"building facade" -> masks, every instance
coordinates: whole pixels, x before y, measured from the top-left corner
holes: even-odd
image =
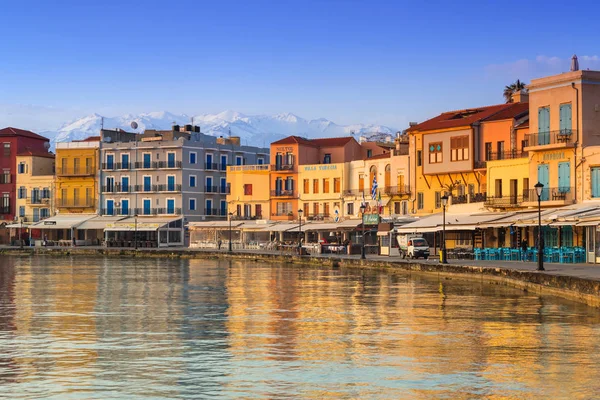
[[[102,215],[183,216],[189,221],[197,221],[211,219],[225,219],[229,211],[226,197],[230,190],[226,176],[228,165],[242,166],[249,163],[260,165],[265,165],[268,159],[268,149],[240,145],[239,138],[218,138],[200,133],[199,127],[175,125],[170,131],[147,130],[142,134],[106,130],[102,130],[100,206]]]
[[[18,219],[27,225],[38,222],[55,214],[55,203],[54,195],[55,187],[55,158],[54,154],[46,152],[45,153],[39,152],[26,151],[19,154],[16,158],[17,165],[16,184],[17,190],[16,205],[18,212]]]
[[[17,193],[16,188],[16,170],[17,166],[16,159],[18,154],[28,151],[43,153],[47,153],[50,146],[48,139],[33,132],[16,128],[8,127],[0,130],[0,199],[0,222],[5,221],[9,222],[14,220],[17,214],[16,197]]]
[[[98,212],[98,197],[99,159],[100,137],[92,137],[81,141],[77,141],[61,143],[57,143],[56,148],[56,209],[59,214],[93,214]]]

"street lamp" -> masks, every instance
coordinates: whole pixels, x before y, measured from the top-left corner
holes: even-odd
[[[137,221],[138,215],[136,212],[134,215],[134,247],[136,251],[138,248],[138,242],[137,235],[138,237],[137,230]]]
[[[232,219],[233,213],[231,212],[229,212],[229,237],[228,252],[231,253],[232,251]]]
[[[302,256],[302,231],[301,227],[302,221],[302,216],[303,210],[301,209],[298,210],[299,223],[299,227],[298,246],[298,252],[299,256]]]
[[[543,191],[544,185],[539,182],[534,185],[538,198],[538,236],[537,240],[538,244],[538,262],[537,271],[544,271],[543,260],[543,245],[542,240],[541,217],[541,196]]]
[[[366,259],[365,248],[365,218],[364,218],[366,207],[365,203],[361,203],[360,209],[362,217],[362,238],[361,255],[360,259]]]
[[[446,218],[445,218],[447,202],[448,202],[448,198],[447,194],[443,194],[445,195],[441,197],[441,199],[443,210],[443,223],[442,246],[441,263],[446,264],[448,263],[447,258],[446,244],[445,231],[445,224]]]

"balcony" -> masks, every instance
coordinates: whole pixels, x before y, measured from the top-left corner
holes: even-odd
[[[365,198],[370,198],[370,191],[366,189],[347,189],[343,191],[343,195],[346,196],[363,196],[363,193]]]
[[[179,184],[157,184],[159,185],[154,185],[156,186],[156,190],[160,192],[180,192],[183,185]]]
[[[528,156],[528,152],[522,151],[512,150],[514,151],[500,152],[491,152],[486,154],[486,161],[506,160],[511,159],[525,158]]]
[[[487,192],[481,193],[476,193],[460,195],[451,195],[451,204],[455,205],[460,204],[465,204],[474,203],[485,202],[487,198]]]
[[[529,150],[550,149],[557,148],[574,147],[574,141],[577,136],[577,131],[570,129],[564,129],[557,131],[541,132],[534,134],[525,135],[525,149]]]
[[[11,212],[10,206],[1,206],[0,209],[0,214],[10,214]]]
[[[486,169],[486,161],[474,161],[473,164],[473,168],[476,169]]]
[[[47,206],[50,204],[50,200],[51,201],[49,197],[27,197],[26,200],[26,204],[28,205],[37,206],[35,205],[43,206]]]
[[[134,165],[135,169],[157,169],[158,167],[158,163],[156,162],[135,162]]]
[[[181,215],[182,208],[174,208],[170,210],[166,208],[134,208],[133,211],[134,215],[142,216],[149,215]]]
[[[529,195],[520,196],[511,196],[487,197],[484,203],[485,207],[500,208],[510,208],[519,207],[528,196]]]
[[[126,209],[120,208],[113,208],[112,211],[112,215],[107,208],[102,208],[100,211],[100,215],[105,216],[133,216],[133,210],[130,208]]]
[[[258,164],[256,165],[252,165],[234,166],[230,166],[230,171],[234,172],[247,171],[270,171],[272,166],[263,164]]]
[[[2,174],[4,175],[0,175],[0,184],[8,184],[12,183],[12,175],[8,174]]]
[[[574,201],[573,195],[574,189],[573,187],[560,187],[558,188],[543,188],[542,193],[540,197],[542,206],[558,206],[572,204]],[[538,200],[536,189],[529,189],[524,192],[523,206],[537,206]]]
[[[90,167],[81,167],[77,168],[57,168],[56,171],[56,175],[59,176],[92,176],[96,174],[96,170],[94,168]]]
[[[272,217],[275,217],[275,219],[282,220],[289,220],[291,221],[296,219],[293,213],[272,213]]]
[[[208,185],[204,187],[204,192],[206,193],[225,194],[230,194],[230,187],[229,185],[225,186],[208,186]]]
[[[129,185],[113,184],[115,185],[106,185],[102,186],[102,192],[105,193],[129,193],[132,191],[132,187],[133,186]]]
[[[182,161],[159,161],[158,164],[158,168],[161,169],[181,169],[182,167]]]
[[[126,163],[116,162],[118,163],[112,162],[114,163],[102,163],[101,168],[104,170],[128,170],[133,167],[133,163],[130,162]]]
[[[228,211],[220,209],[216,208],[205,208],[204,210],[204,214],[208,216],[226,216]]]
[[[410,191],[410,187],[408,186],[387,186],[383,188],[383,192],[388,195],[391,196],[400,195],[407,195],[411,193]]]
[[[96,203],[96,199],[84,199],[78,200],[66,199],[62,199],[58,201],[57,207],[70,208],[82,208],[95,207]]]
[[[228,164],[214,163],[205,163],[205,170],[218,171],[226,171],[227,169]]]
[[[293,163],[291,164],[279,164],[271,165],[271,170],[276,171],[289,172],[293,172],[294,168],[294,164]]]
[[[297,192],[293,190],[285,190],[281,189],[283,190],[271,190],[271,197],[297,197]]]

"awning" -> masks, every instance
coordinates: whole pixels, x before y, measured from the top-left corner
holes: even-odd
[[[104,230],[107,226],[107,224],[110,224],[126,218],[126,216],[99,216],[85,221],[76,228],[79,230]]]
[[[170,223],[182,219],[182,217],[172,218],[142,217],[137,217],[137,224],[135,218],[128,218],[112,223],[106,224],[105,231],[154,231],[166,227]]]
[[[575,221],[558,221],[548,224],[551,226],[573,226],[577,224],[577,222]]]
[[[600,225],[600,221],[584,221],[576,224],[576,226],[596,226]]]
[[[214,228],[229,228],[229,221],[202,221],[198,222],[189,222],[188,225],[189,228],[203,229]],[[243,221],[236,220],[238,221],[231,221],[231,227],[234,228],[238,226],[243,224]]]
[[[261,231],[274,232],[281,232],[288,231],[299,230],[299,224],[297,223],[279,223],[281,224],[277,224],[269,226],[268,226],[260,230]],[[302,230],[304,231],[308,229],[308,226],[309,228],[311,224],[312,223],[308,222],[302,224]]]
[[[97,216],[96,215],[86,214],[78,214],[68,215],[65,214],[61,215],[57,215],[43,220],[35,224],[30,226],[30,228],[35,229],[68,229],[77,228],[81,224],[86,221]]]
[[[309,231],[321,231],[319,230],[328,231],[335,231],[339,229],[340,225],[336,223],[312,223],[304,230]]]

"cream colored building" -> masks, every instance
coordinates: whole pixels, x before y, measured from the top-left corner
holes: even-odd
[[[299,205],[308,220],[339,220],[343,215],[343,188],[346,180],[345,173],[347,163],[333,163],[331,164],[307,164],[299,166],[298,171],[299,191]]]
[[[55,211],[55,202],[54,198],[55,182],[55,177],[54,173],[55,165],[55,156],[51,153],[47,153],[26,151],[18,154],[16,158],[17,168],[16,182],[17,196],[16,203],[17,215],[22,221],[24,225],[29,225],[54,215]]]

